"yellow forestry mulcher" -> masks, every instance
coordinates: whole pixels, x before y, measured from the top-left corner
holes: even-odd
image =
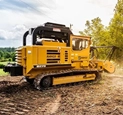
[[[97,59],[94,55],[90,58],[90,54],[93,54],[95,48],[97,47],[91,47],[91,37],[87,36],[83,36],[75,35],[71,32],[70,28],[62,24],[59,24],[47,22],[42,26],[37,26],[39,27],[29,29],[29,31],[25,32],[24,36],[23,37],[23,46],[16,49],[16,63],[12,64],[10,63],[5,66],[3,70],[6,72],[9,72],[11,76],[24,76],[28,82],[33,83],[35,88],[40,89],[49,87],[55,85],[71,83],[90,80],[95,80],[97,76],[98,77],[101,72],[105,71],[111,73],[115,72],[115,68],[110,61],[101,61]],[[26,45],[27,38],[28,34],[32,36],[32,45]],[[114,52],[115,47],[112,47]]]

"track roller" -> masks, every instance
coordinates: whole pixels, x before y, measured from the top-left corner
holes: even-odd
[[[39,90],[42,90],[51,86],[52,84],[52,77],[48,76],[45,76],[45,74],[40,74],[34,79],[34,83],[33,83],[35,88]]]
[[[49,76],[42,78],[40,83],[41,87],[46,88],[50,87],[52,84],[52,80],[50,79],[53,79]]]

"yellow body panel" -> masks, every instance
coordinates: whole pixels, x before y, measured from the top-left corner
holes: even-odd
[[[105,71],[109,72],[110,73],[114,73],[115,69],[114,65],[108,61],[104,62],[104,67]]]
[[[63,84],[77,82],[90,80],[94,80],[96,76],[94,75],[96,74],[88,74],[86,75],[81,75],[71,76],[67,76],[63,77],[53,78],[53,85]]]
[[[71,49],[70,47],[58,46],[59,47],[53,46],[54,47],[48,46],[27,46],[21,49],[20,50],[18,53],[19,54],[19,52],[24,52],[20,54],[20,55],[22,55],[20,56],[25,58],[20,58],[22,59],[20,61],[18,57],[19,62],[18,60],[17,63],[23,66],[23,72],[25,73],[23,73],[26,77],[26,73],[27,74],[35,67],[33,66],[37,66],[46,67],[46,65],[63,64],[71,64]],[[57,51],[58,52],[53,52],[53,51]]]

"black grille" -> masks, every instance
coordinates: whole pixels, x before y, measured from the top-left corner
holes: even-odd
[[[65,61],[68,61],[68,51],[65,51]]]
[[[47,50],[47,63],[60,63],[60,52],[57,50]]]

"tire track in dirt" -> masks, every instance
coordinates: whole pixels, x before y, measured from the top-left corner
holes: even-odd
[[[0,103],[1,103],[0,106],[0,115],[23,115],[27,113],[30,109],[31,108],[27,105],[29,104],[28,101],[25,100],[23,96],[22,94],[21,96],[21,91],[22,93],[25,87],[26,89],[27,85],[24,83],[4,81],[1,81],[0,84],[0,100],[1,98]]]
[[[121,75],[112,74],[107,76],[111,79],[111,86],[115,87],[117,89],[123,89],[123,76]]]
[[[44,115],[50,115],[55,113],[58,109],[60,105],[61,97],[59,94],[57,94],[56,99],[52,100],[54,101],[50,100],[50,102],[46,103],[41,109],[39,113],[42,112],[43,114]]]
[[[44,106],[45,106],[47,102],[49,102],[55,98],[56,94],[55,92],[51,90],[51,92],[49,91],[42,92],[35,89],[34,88],[34,87],[30,85],[26,82],[19,82],[20,80],[15,82],[13,81],[0,81],[0,115],[26,115],[24,114],[33,115],[38,114],[38,109],[41,108],[41,111]],[[56,104],[54,109],[52,109],[52,112],[56,112],[55,111],[58,105]],[[57,97],[55,102],[57,103],[60,98],[58,96],[58,100]],[[53,102],[51,105],[51,108],[53,108],[54,104]],[[39,113],[41,113],[42,114],[44,112],[39,111]]]
[[[58,109],[60,105],[61,97],[60,95],[57,95],[57,97],[55,101],[51,104],[51,114],[55,113]]]

